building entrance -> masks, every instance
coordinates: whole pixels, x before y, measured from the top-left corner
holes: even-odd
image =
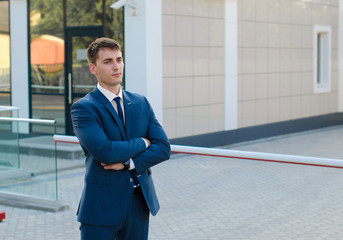
[[[66,134],[73,134],[73,130],[71,120],[71,107],[73,103],[84,96],[88,93],[93,90],[96,85],[97,81],[94,75],[90,73],[88,64],[87,59],[87,48],[89,44],[95,40],[95,39],[104,35],[103,26],[96,26],[94,27],[71,27],[66,29],[66,37],[65,54],[66,58],[65,67],[65,112]]]
[[[123,46],[123,34],[124,30],[123,15],[123,10],[117,10],[110,7],[113,3],[113,0],[65,0],[61,1],[49,0],[44,1],[36,0],[29,0],[30,14],[30,94],[29,92],[30,117],[37,119],[53,119],[57,121],[57,134],[69,134],[73,135],[73,129],[71,124],[70,111],[71,105],[76,101],[94,89],[96,84],[96,80],[94,76],[90,74],[86,57],[86,50],[89,44],[97,38],[103,36],[115,39]],[[32,132],[37,133],[42,133],[41,129],[32,128]]]

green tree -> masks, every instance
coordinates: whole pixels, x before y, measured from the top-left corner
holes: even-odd
[[[40,35],[47,34],[63,38],[63,0],[58,1],[54,0],[30,0],[30,19],[31,35],[31,39],[33,39],[40,36]]]
[[[64,39],[64,17],[65,17],[67,27],[88,26],[99,26],[103,25],[104,29],[104,36],[115,39],[123,46],[124,39],[123,38],[123,10],[116,10],[109,7],[113,2],[113,0],[30,0],[30,19],[31,41],[43,35],[52,35]],[[63,63],[58,70],[54,71],[48,70],[57,66],[39,65],[31,65],[31,81],[33,84],[54,86],[61,84],[61,75],[63,78]],[[72,55],[76,57],[76,49],[86,49],[93,39],[92,37],[73,38],[73,50]],[[46,49],[48,55],[50,49]],[[53,91],[45,89],[41,91]],[[64,6],[66,15],[64,15]]]
[[[113,2],[113,0],[104,0],[105,10],[103,13],[103,0],[95,0],[97,1],[89,0],[66,0],[66,22],[68,27],[73,26],[87,26],[102,25],[104,20],[104,34],[106,37],[115,38],[123,47],[123,27],[124,23],[123,18],[123,9],[117,10],[110,8],[110,6]],[[30,0],[31,39],[38,37],[44,34],[48,34],[62,38],[64,37],[63,20],[63,0],[55,1],[57,0]]]

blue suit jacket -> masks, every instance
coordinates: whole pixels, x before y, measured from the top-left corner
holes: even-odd
[[[106,164],[125,162],[131,158],[134,162],[137,176],[141,186],[144,197],[152,215],[158,214],[159,204],[151,175],[150,167],[170,158],[170,145],[167,136],[155,117],[153,110],[145,97],[140,95],[131,93],[123,90],[123,95],[125,118],[125,128],[113,107],[106,97],[96,88],[73,105],[71,111],[74,130],[86,155],[86,170],[84,187],[78,211],[78,221],[89,224],[102,225],[114,225],[121,224],[124,220],[129,208],[132,196],[133,184],[130,180],[130,173],[126,170],[115,171],[111,170],[104,170],[100,163],[108,163]],[[151,141],[151,145],[146,149],[143,136]]]

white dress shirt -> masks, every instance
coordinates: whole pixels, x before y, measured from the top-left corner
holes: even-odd
[[[120,99],[120,102],[123,113],[123,117],[124,123],[125,125],[125,111],[123,102],[122,89],[121,87],[118,95],[117,95],[104,88],[103,88],[98,82],[97,87],[102,94],[108,99],[117,113],[118,113],[117,105],[114,99],[117,97],[121,98]]]

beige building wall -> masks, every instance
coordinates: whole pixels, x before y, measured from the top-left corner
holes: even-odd
[[[339,0],[233,0],[238,6],[237,20],[238,50],[238,107],[238,128],[278,122],[315,116],[337,112],[338,104],[338,28]],[[163,124],[170,138],[175,138],[225,130],[225,117],[235,116],[229,112],[225,115],[224,95],[225,83],[225,21],[230,16],[225,16],[225,0],[162,0],[163,62]],[[314,93],[313,87],[314,67],[313,58],[314,40],[314,26],[331,26],[331,91],[324,93]]]
[[[224,130],[224,14],[225,6],[224,0],[162,0],[163,58],[163,124],[169,138],[174,138],[194,135]]]
[[[238,118],[238,128],[307,117],[337,112],[338,50],[338,0],[309,0],[305,1],[297,0],[238,0]],[[331,92],[318,94],[313,94],[313,76],[314,72],[313,61],[313,31],[315,25],[331,26],[332,31],[331,46]]]

